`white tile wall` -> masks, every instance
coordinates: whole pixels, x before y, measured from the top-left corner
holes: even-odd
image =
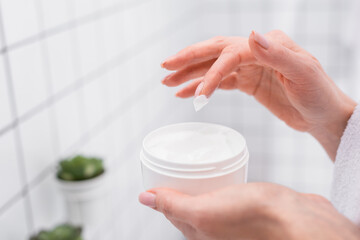
[[[75,92],[57,102],[54,107],[55,107],[56,115],[57,120],[59,129],[60,149],[60,153],[64,153],[69,150],[70,147],[80,138],[81,132],[81,126],[79,112],[79,106],[78,99]]]
[[[56,93],[75,82],[79,76],[75,76],[75,66],[76,68],[74,56],[75,54],[73,50],[74,48],[73,36],[69,35],[75,31],[67,31],[58,34],[54,36],[50,37],[45,40],[48,50],[48,54],[50,69],[51,79],[54,93]]]
[[[0,226],[2,226],[0,229],[0,235],[2,239],[13,240],[24,239],[28,239],[29,235],[26,222],[25,209],[24,200],[19,199],[21,200],[16,201],[13,206],[3,213],[0,219]]]
[[[10,45],[18,42],[33,36],[39,33],[39,23],[37,17],[37,8],[35,0],[2,0],[1,3],[3,20],[5,35],[6,42]]]
[[[43,171],[53,164],[54,164],[54,159],[56,159],[55,150],[51,129],[49,111],[45,110],[25,122],[20,126],[20,130],[23,148],[23,151],[28,181],[31,182],[35,178]]]
[[[10,109],[9,99],[8,92],[8,85],[6,81],[5,74],[4,64],[3,60],[3,56],[1,56],[0,59],[0,117],[1,115],[0,122],[0,129],[4,127],[5,127],[5,125],[9,124],[12,119]]]
[[[1,20],[4,30],[0,40],[5,39],[5,46],[0,45],[0,196],[0,239],[25,239],[32,233],[43,228],[49,228],[66,220],[64,202],[54,182],[54,163],[60,158],[74,152],[80,152],[104,157],[111,180],[111,191],[108,197],[110,212],[94,233],[91,239],[182,239],[179,233],[163,216],[140,205],[137,201],[137,194],[143,190],[138,155],[142,138],[148,131],[166,124],[184,121],[201,121],[221,123],[241,131],[247,140],[250,152],[249,181],[272,181],[300,191],[318,193],[327,197],[331,179],[332,164],[317,142],[308,135],[291,130],[273,116],[253,99],[237,91],[228,92],[220,91],[213,96],[209,105],[201,112],[194,114],[191,100],[176,99],[174,95],[178,88],[166,88],[160,84],[160,79],[168,73],[159,67],[161,61],[188,45],[216,35],[241,35],[247,37],[252,29],[263,32],[273,29],[283,29],[301,45],[315,54],[343,89],[356,93],[353,86],[360,86],[350,77],[358,71],[350,71],[352,55],[348,48],[349,41],[333,35],[346,23],[339,18],[349,12],[351,0],[341,1],[324,0],[317,2],[308,0],[286,1],[278,0],[202,1],[130,0],[123,1],[117,0],[96,1],[82,0],[1,0]],[[17,109],[13,117],[11,106],[13,93]],[[8,91],[8,82],[14,87],[14,93]],[[15,141],[16,128],[19,134],[19,141]],[[26,173],[26,179],[19,175],[20,171]],[[4,70],[9,70],[10,76],[6,75]]]
[[[13,84],[15,89],[15,93],[18,115],[22,115],[38,105],[45,101],[48,96],[47,81],[45,78],[43,66],[43,60],[41,52],[40,43],[36,42],[10,52],[9,55]]]
[[[98,34],[93,24],[86,24],[86,25],[79,27],[77,31],[77,40],[78,52],[80,55],[80,63],[81,61],[80,67],[82,75],[86,75],[90,72],[95,70],[97,66],[101,65],[104,62],[101,62],[99,51],[100,46],[98,42]]]
[[[102,88],[103,84],[102,78],[101,78],[96,81],[91,82],[85,86],[83,90],[83,94],[85,105],[85,109],[88,126],[91,128],[98,124],[104,116],[105,112],[104,111],[104,106],[105,106],[104,102],[105,96],[103,92],[98,90]]]
[[[95,1],[90,0],[76,0],[72,3],[76,13],[76,18],[78,19],[85,16],[93,13],[97,10],[95,7]]]
[[[58,187],[56,184],[54,174],[50,174],[42,180],[39,184],[32,188],[30,193],[32,213],[33,213],[34,229],[36,231],[43,229],[49,229],[56,225],[65,221],[66,219],[66,210],[64,200],[62,194],[58,191]]]
[[[72,4],[71,6],[72,1],[70,0],[59,1],[57,0],[40,0],[41,7],[42,11],[42,15],[44,23],[44,28],[46,29],[50,29],[69,22],[72,18],[72,10],[71,12]]]
[[[0,160],[1,165],[0,172],[0,188],[2,192],[0,199],[0,206],[2,206],[8,202],[12,198],[21,191],[22,186],[21,185],[19,175],[19,169],[18,162],[16,156],[15,144],[14,137],[12,132],[8,132],[0,138],[0,154],[1,162]]]

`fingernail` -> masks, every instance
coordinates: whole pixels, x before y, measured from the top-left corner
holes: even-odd
[[[193,96],[198,97],[199,96],[201,91],[202,91],[204,84],[204,82],[201,82],[197,87],[195,93],[195,95]]]
[[[165,84],[168,79],[171,78],[172,75],[173,77],[174,73],[172,73],[170,74],[165,77],[164,78],[162,81],[163,84]]]
[[[162,68],[165,68],[165,64],[173,58],[175,57],[171,56],[169,57],[162,62],[161,65]]]
[[[152,193],[148,192],[144,192],[139,195],[139,202],[144,205],[152,208],[156,207],[156,195]]]
[[[263,48],[267,50],[269,47],[269,43],[267,39],[261,34],[257,32],[253,31],[251,32],[253,33],[255,42],[257,43]]]

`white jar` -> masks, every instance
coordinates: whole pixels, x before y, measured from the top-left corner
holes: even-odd
[[[146,136],[143,141],[143,146],[140,156],[142,168],[143,182],[145,189],[149,189],[159,187],[168,187],[189,194],[194,195],[209,192],[226,186],[235,184],[246,183],[248,160],[249,156],[245,140],[240,133],[230,128],[220,125],[207,123],[193,122],[169,125],[153,131]]]

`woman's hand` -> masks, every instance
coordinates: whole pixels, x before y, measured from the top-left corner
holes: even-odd
[[[337,87],[314,57],[294,43],[290,38],[280,31],[272,31],[263,36],[253,31],[248,39],[239,37],[217,37],[188,47],[163,62],[162,66],[169,70],[175,70],[175,72],[164,78],[163,83],[168,86],[177,86],[189,80],[193,80],[190,84],[178,92],[176,96],[184,98],[193,96],[196,92],[200,95],[210,96],[217,88],[230,90],[237,89],[255,97],[263,105],[292,128],[312,134],[323,146],[333,161],[343,132],[356,104]]]
[[[139,198],[140,202],[161,212],[190,240],[263,239],[289,240],[296,239],[302,240],[311,239],[323,240],[342,239],[360,239],[360,230],[352,223],[336,211],[328,200],[320,196],[311,194],[301,194],[282,186],[268,183],[251,183],[232,186],[209,193],[197,196],[189,196],[169,189],[159,188],[140,194]]]

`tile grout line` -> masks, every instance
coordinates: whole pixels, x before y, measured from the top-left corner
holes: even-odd
[[[123,148],[118,155],[118,156],[127,155],[126,152],[130,150],[128,149],[134,149],[134,146],[131,146],[134,144],[135,140],[141,139],[141,137],[143,134],[144,133],[139,133],[130,140],[128,144],[124,147]],[[156,115],[157,116],[162,115],[162,113],[169,112],[172,108],[167,105],[168,106],[163,107]],[[153,119],[152,117],[151,123],[146,124],[150,126],[151,126],[151,124],[156,121],[155,120],[159,118],[155,117]],[[104,224],[105,226],[104,222],[107,223],[109,222],[109,219],[104,219],[103,226]],[[95,233],[95,234],[96,235],[91,239],[97,239],[95,237],[96,237],[100,234],[99,233]],[[134,156],[138,156],[138,153],[133,153]],[[120,216],[121,216],[121,214],[117,215]],[[115,167],[118,168],[119,166]],[[170,116],[168,115],[167,115],[168,117]],[[121,166],[123,165],[122,163]],[[114,218],[113,220],[115,220]]]
[[[129,110],[130,106],[124,103],[120,103],[116,109],[101,120],[91,129],[87,132],[82,135],[69,149],[65,151],[69,154],[73,153],[75,151],[85,144],[90,140],[89,136],[91,135],[96,136],[104,130],[106,130],[108,126],[114,122],[118,117],[122,116],[125,112]],[[55,169],[54,164],[50,164],[42,170],[35,178],[28,183],[26,187],[27,191],[30,191],[43,181],[49,175],[47,174],[53,173]],[[6,203],[0,209],[0,216],[17,201],[21,200],[14,197]],[[144,85],[142,91],[145,93],[141,96],[145,96],[149,91],[144,90],[149,89],[149,85]],[[139,94],[133,94],[128,98],[126,102],[131,101]],[[25,186],[15,195],[21,195],[21,193],[25,191]],[[156,89],[151,89],[154,90]]]
[[[99,126],[102,125],[104,130],[108,126],[106,125],[114,121],[110,119],[116,119],[120,111],[124,109],[123,105],[124,103],[120,103],[116,110],[110,113],[107,117],[102,119],[100,122],[104,122],[94,126],[90,131],[94,131],[101,132],[102,129],[99,129]],[[53,165],[50,165],[41,172],[38,177],[33,180],[27,184],[27,190],[35,187],[45,179],[48,174],[54,170]],[[73,149],[77,148],[86,143],[87,136],[89,136],[89,131],[84,134],[80,138],[77,143],[74,144],[74,146],[70,147],[68,151],[72,151]],[[169,24],[165,28],[170,30],[164,34],[159,35],[158,38],[162,38],[168,36],[176,30],[181,29],[172,27],[173,24]],[[173,22],[182,24],[181,27],[184,27],[190,23],[190,19],[187,21],[181,21],[183,17],[189,13],[186,13]],[[7,210],[0,206],[0,216]],[[6,205],[9,207],[16,203],[9,201]],[[131,101],[135,94],[132,94],[126,102]],[[145,84],[144,90],[148,88]],[[24,192],[23,188],[20,192]],[[163,29],[158,32],[163,32]],[[133,54],[131,57],[138,54]],[[132,52],[129,49],[128,52]],[[119,56],[123,56],[120,53]],[[117,111],[117,114],[113,113]],[[134,48],[136,48],[136,44]],[[42,103],[45,105],[47,104]],[[0,17],[1,20],[1,14]],[[159,39],[162,40],[164,39]],[[153,41],[156,42],[158,41]],[[140,45],[142,44],[137,44]]]
[[[21,194],[24,199],[24,204],[26,220],[27,227],[28,232],[31,232],[33,228],[33,216],[31,206],[31,201],[30,197],[27,193],[28,191],[26,183],[27,183],[27,176],[25,166],[23,149],[23,145],[21,139],[20,131],[19,127],[15,127],[13,132],[14,134],[14,140],[16,152],[18,168],[19,178],[20,176],[20,181],[22,185],[22,190]],[[15,119],[14,124],[16,126],[18,121],[16,101],[11,70],[9,55],[7,51],[6,44],[6,40],[3,22],[3,18],[1,4],[0,7],[0,37],[5,47],[5,50],[3,54],[4,64],[4,70],[8,88],[9,96],[9,101],[11,112],[13,119]]]
[[[137,7],[139,5],[149,2],[148,0],[137,1],[137,2],[125,5],[122,3],[111,6],[96,12],[85,15],[73,20],[61,24],[52,28],[36,34],[25,38],[7,46],[0,49],[0,55],[6,51],[8,52],[25,46],[36,42],[40,39],[44,39],[44,37],[51,37],[55,35],[71,29],[76,26],[74,22],[80,23],[80,25],[84,25],[103,18],[109,17],[119,12],[127,10],[133,7]],[[151,0],[149,1],[155,1]]]
[[[52,103],[53,99],[52,97],[54,93],[54,91],[53,82],[52,84],[53,77],[51,71],[51,63],[49,57],[49,53],[48,46],[46,41],[41,42],[41,39],[39,39],[41,49],[41,53],[44,67],[43,69],[44,71],[44,75],[46,79],[48,95],[49,97],[48,102]],[[59,140],[59,129],[57,120],[55,112],[53,108],[50,108],[49,113],[48,113],[51,130],[52,140],[52,147],[55,155],[58,155],[60,147],[59,146],[60,141]],[[40,27],[42,30],[44,27],[44,17],[43,19],[44,12],[43,5],[41,1],[36,1],[38,19]],[[46,103],[46,105],[51,105],[53,104]],[[46,36],[43,37],[46,38]]]
[[[78,33],[79,33],[78,21],[75,20],[73,23],[73,27],[75,30],[74,34],[71,35],[74,62],[74,71],[75,75],[80,76],[83,74],[82,64],[83,60],[80,53],[79,48],[80,46],[79,41],[79,37]],[[84,99],[84,91],[83,91],[86,80],[82,78],[79,79],[79,80],[82,87],[79,88],[78,93],[76,97],[77,99],[76,101],[78,117],[79,117],[79,121],[81,124],[80,129],[81,133],[85,132],[88,127],[88,123],[85,112],[86,112],[85,104]],[[76,9],[72,3],[71,8],[71,12],[75,14],[76,16]],[[100,18],[99,21],[101,20]]]
[[[130,96],[127,100],[122,103],[120,103],[116,109],[105,117],[99,122],[103,122],[94,126],[91,130],[86,133],[81,136],[77,142],[66,151],[64,152],[69,152],[73,151],[78,148],[81,147],[82,144],[86,144],[86,140],[89,135],[90,131],[95,132],[101,132],[102,130],[107,128],[108,124],[110,124],[115,119],[119,116],[123,115],[118,113],[123,112],[121,113],[125,112],[122,110],[126,109],[128,110],[129,106],[125,103],[130,102],[138,95],[138,91],[135,95],[135,93]],[[42,179],[46,177],[46,173],[47,174],[53,171],[53,165],[51,165],[46,168],[40,173],[40,177],[35,177],[35,179],[28,184],[30,190],[31,189],[33,188],[42,181]],[[147,93],[146,89],[150,89],[148,85],[142,85],[142,92]],[[187,25],[191,21],[185,22],[187,21],[183,21],[183,27]],[[172,28],[178,30],[181,28]],[[145,97],[145,94],[141,95]],[[101,129],[101,126],[103,126],[102,129]],[[45,177],[41,177],[41,176],[45,176]]]
[[[112,59],[103,64],[98,68],[84,75],[77,80],[72,84],[68,86],[51,96],[53,102],[48,99],[34,107],[22,115],[18,117],[18,119],[2,129],[0,129],[0,133],[3,134],[20,124],[30,119],[39,112],[52,105],[64,98],[85,85],[97,79],[96,78],[105,74],[127,61],[136,56],[154,44],[158,43],[158,39],[160,41],[170,33],[171,33],[177,30],[171,26],[175,25],[180,24],[186,25],[190,23],[190,19],[188,18],[184,21],[180,21],[184,18],[181,16],[170,24],[152,34],[150,34],[151,36],[143,40],[123,51],[116,56]]]

